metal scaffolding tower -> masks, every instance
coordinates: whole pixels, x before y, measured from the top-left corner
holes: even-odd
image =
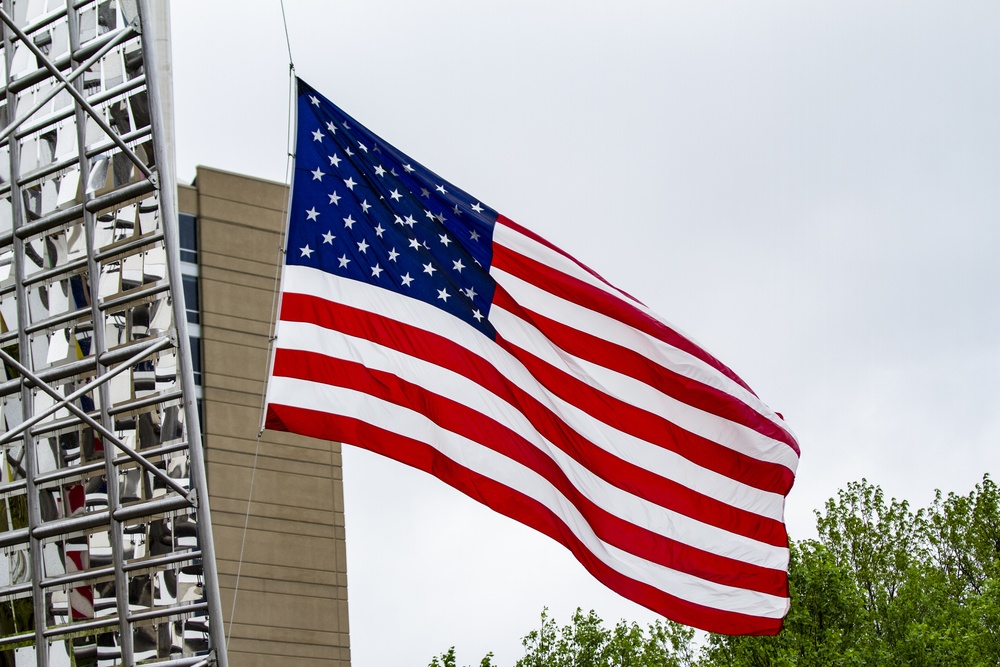
[[[174,167],[163,117],[150,0],[1,0],[3,90],[0,96],[0,355],[4,371],[0,379],[0,665],[127,665],[151,663],[178,666],[227,663],[179,261]]]

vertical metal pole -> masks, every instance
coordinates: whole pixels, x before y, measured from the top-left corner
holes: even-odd
[[[29,429],[23,433],[23,460],[26,478],[26,499],[28,519],[30,570],[32,582],[36,663],[38,667],[48,667],[48,645],[44,633],[47,623],[47,607],[41,583],[44,576],[43,564],[42,541],[34,536],[34,529],[41,524],[40,498],[34,481],[37,467],[37,461],[34,437]],[[17,302],[19,362],[28,368],[32,368],[30,339],[25,329],[30,320],[27,291],[24,286],[25,268],[25,242],[14,234],[13,242],[16,298]],[[15,232],[25,223],[23,195],[20,184],[20,142],[12,135],[9,140],[12,218],[12,227]],[[11,31],[4,28],[3,39],[7,76],[9,81],[14,60],[14,48]],[[28,420],[33,414],[32,390],[22,383],[21,395],[23,419]],[[7,110],[9,118],[14,118],[17,110],[17,95],[7,89]],[[3,0],[3,8],[9,15],[14,16],[13,0]]]
[[[135,664],[134,653],[134,638],[131,624],[128,619],[129,599],[128,576],[124,569],[124,545],[122,524],[113,518],[115,511],[120,505],[120,486],[114,461],[116,450],[109,442],[103,447],[107,497],[109,513],[109,539],[114,567],[115,594],[118,613],[121,657],[123,665],[130,667]],[[95,257],[96,247],[96,214],[86,210],[86,205],[83,211],[87,252],[87,270],[93,326],[91,352],[98,359],[107,349],[104,316],[100,309],[100,265]],[[79,104],[75,104],[75,118],[78,144],[81,191],[84,203],[90,198],[86,186],[90,178],[91,160],[86,156],[88,115]],[[67,17],[71,57],[80,47],[79,15],[73,0],[67,0]],[[112,399],[109,385],[105,381],[98,388],[100,411],[100,424],[110,431],[114,426],[108,411]],[[84,83],[82,75],[71,83],[80,93],[84,93]],[[95,369],[96,380],[107,372],[99,362]],[[78,64],[76,60],[71,60],[71,68]]]
[[[205,463],[197,406],[181,274],[175,167],[168,141],[173,135],[173,128],[166,128],[160,104],[164,94],[161,88],[170,82],[160,80],[157,58],[157,30],[161,28],[154,22],[153,3],[149,0],[139,0],[140,15],[142,23],[142,40],[151,122],[155,139],[154,147],[159,185],[161,223],[166,251],[168,274],[171,287],[174,324],[177,336],[179,377],[185,399],[184,410],[191,466],[191,483],[197,493],[197,509],[199,540],[203,556],[204,591],[209,611],[209,633],[219,667],[228,667],[228,662],[213,536]]]

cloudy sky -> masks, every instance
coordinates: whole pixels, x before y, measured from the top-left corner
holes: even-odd
[[[391,143],[489,205],[561,246],[677,325],[742,376],[766,402],[784,415],[801,440],[802,462],[785,514],[793,539],[815,535],[813,511],[850,481],[868,478],[891,495],[925,506],[937,488],[966,494],[985,473],[1000,474],[1000,39],[1000,5],[994,2],[743,2],[383,1],[285,1],[296,73]],[[426,475],[349,447],[344,455],[352,650],[356,666],[426,665],[430,657],[456,644],[460,661],[475,663],[490,649],[504,665],[520,656],[519,638],[535,626],[544,605],[562,621],[579,605],[607,619],[650,622],[652,614],[601,588],[561,546],[487,510]],[[179,179],[190,183],[199,164],[283,182],[287,169],[288,60],[279,2],[172,2]]]

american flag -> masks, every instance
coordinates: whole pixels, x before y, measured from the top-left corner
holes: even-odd
[[[589,572],[608,587],[666,617],[708,631],[735,634],[775,634],[789,607],[787,572],[789,553],[782,509],[798,463],[798,444],[781,417],[761,402],[736,374],[635,300],[556,247],[392,148],[301,80],[297,92],[297,139],[279,317],[267,393],[266,427],[357,445],[425,471],[499,512],[532,527],[565,545]]]

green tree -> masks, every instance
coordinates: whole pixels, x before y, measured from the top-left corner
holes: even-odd
[[[783,631],[774,637],[751,637],[710,635],[704,649],[701,664],[706,666],[757,667],[795,665],[810,665],[847,666],[868,664],[858,646],[868,643],[865,636],[868,632],[863,599],[850,570],[838,561],[831,550],[819,541],[804,541],[790,545],[789,585],[792,602]]]
[[[1000,665],[1000,491],[988,476],[967,496],[937,494],[931,507],[913,512],[905,501],[886,500],[881,489],[865,481],[850,484],[817,513],[818,540],[792,543],[789,576],[792,605],[781,634],[775,637],[709,637],[702,665],[742,667],[772,665],[961,666]]]
[[[560,626],[543,609],[540,626],[522,639],[525,652],[515,667],[794,667],[955,667],[1000,665],[1000,489],[988,475],[967,495],[937,493],[931,506],[913,511],[906,501],[887,500],[881,489],[865,480],[849,484],[816,513],[818,539],[790,543],[789,584],[791,604],[782,633],[772,637],[708,636],[697,651],[694,631],[670,622],[657,622],[645,628],[622,621],[609,630],[594,612],[576,611],[566,625]],[[455,667],[453,649],[431,663],[431,667]]]
[[[838,491],[838,498],[827,500],[825,514],[817,512],[817,526],[821,541],[832,553],[835,559],[851,571],[864,597],[864,604],[876,635],[884,635],[888,611],[903,584],[911,574],[911,568],[924,556],[925,546],[921,537],[925,523],[924,512],[911,513],[907,502],[893,499],[887,504],[880,488],[864,480],[848,484],[847,490]]]
[[[431,659],[428,667],[457,667],[457,662],[454,645],[447,650],[447,651]],[[488,652],[479,663],[479,667],[496,667],[492,661],[493,657],[493,652]]]
[[[669,621],[657,621],[646,628],[622,620],[610,630],[593,610],[585,614],[580,608],[575,611],[568,624],[560,628],[545,609],[541,615],[541,627],[528,633],[522,640],[526,654],[514,664],[518,667],[688,667],[696,664],[693,644],[694,630]]]
[[[945,497],[938,491],[921,524],[924,556],[911,571],[911,575],[900,591],[898,603],[890,611],[889,622],[892,629],[892,653],[900,665],[1000,665],[1000,595],[1000,491],[988,475],[968,496],[962,496],[952,493]]]

